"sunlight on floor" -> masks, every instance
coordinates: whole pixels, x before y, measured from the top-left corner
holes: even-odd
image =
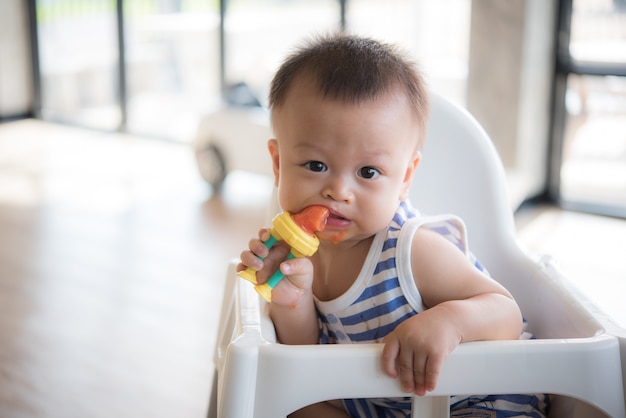
[[[626,247],[626,224],[625,220],[572,212],[565,212],[552,207],[531,209],[535,214],[530,222],[519,228],[519,239],[527,249],[533,253],[550,255],[565,275],[577,288],[624,328],[626,328],[626,305],[623,300],[626,293],[626,259],[623,254]],[[527,214],[521,213],[520,217]]]

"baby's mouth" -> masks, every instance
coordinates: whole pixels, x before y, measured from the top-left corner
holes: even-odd
[[[337,213],[331,212],[327,220],[326,226],[332,228],[342,228],[347,226],[350,222],[350,220],[344,217]]]
[[[326,227],[325,229],[326,233],[325,237],[334,244],[341,242],[345,237],[348,232],[351,222],[350,220],[337,213],[331,212],[328,217],[326,223]]]

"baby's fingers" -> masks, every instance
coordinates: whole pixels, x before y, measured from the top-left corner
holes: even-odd
[[[301,258],[294,258],[283,262],[280,266],[281,271],[293,285],[303,290],[310,290],[312,286],[314,272],[312,262],[306,256]]]
[[[408,393],[414,393],[420,396],[426,395],[425,384],[426,364],[427,358],[420,352],[413,352],[406,350],[405,352],[401,352],[397,360],[397,366],[401,386],[403,390]]]
[[[398,372],[396,366],[396,360],[399,354],[400,350],[400,345],[398,339],[392,338],[390,334],[385,340],[385,344],[383,349],[382,358],[382,363],[383,371],[388,375],[393,378],[398,378]]]
[[[305,258],[297,258],[283,262],[280,266],[280,270],[286,276],[278,282],[272,293],[272,302],[281,305],[295,307],[301,299],[303,295],[311,291],[313,275],[313,266],[309,259]]]
[[[422,382],[421,389],[423,390],[423,394],[434,390],[436,386],[444,360],[446,356],[439,353],[432,353],[427,359],[422,377]],[[417,386],[417,378],[416,380],[416,389],[420,389],[420,386]],[[415,394],[422,395],[422,393],[417,393],[417,390]]]
[[[394,378],[398,378],[403,391],[421,396],[425,395],[428,392],[434,390],[438,379],[441,366],[445,357],[437,354],[428,353],[428,351],[411,349],[410,346],[403,346],[398,338],[394,338],[394,334],[389,334],[385,340],[385,344],[382,355],[382,365],[385,373]]]
[[[279,264],[283,261],[289,252],[289,247],[282,242],[276,244],[269,248],[266,241],[270,239],[270,233],[268,229],[264,228],[259,231],[258,238],[252,238],[248,244],[248,250],[243,251],[240,255],[240,262],[237,267],[238,272],[245,270],[249,268],[262,274],[257,275],[257,281],[261,283],[265,282],[270,275],[277,269]]]
[[[423,384],[424,380],[422,376],[425,368],[425,358],[421,357],[418,353],[404,347],[397,338],[393,338],[393,334],[390,334],[385,340],[385,344],[382,355],[383,369],[390,377],[398,378],[403,391],[407,393],[415,393],[422,396]]]
[[[237,272],[242,271],[248,268],[250,268],[255,271],[258,271],[262,269],[264,265],[263,261],[256,256],[253,252],[249,251],[243,251],[240,255],[240,259],[241,261],[237,267]]]
[[[240,258],[241,262],[237,267],[237,271],[241,271],[250,268],[253,270],[258,271],[262,269],[264,265],[262,260],[268,256],[271,250],[264,244],[269,238],[269,233],[267,229],[261,229],[259,232],[259,238],[252,238],[248,244],[248,250],[242,251]]]
[[[254,238],[250,240],[248,245],[250,250],[258,257],[262,258],[266,258],[269,254],[270,250],[266,244],[270,237],[270,231],[266,228],[262,228],[264,229],[259,230],[258,239]]]
[[[419,396],[424,396],[430,391],[434,390],[439,376],[439,369],[436,363],[422,351],[402,354],[397,359],[397,367],[401,386],[403,390],[408,393],[414,393]]]

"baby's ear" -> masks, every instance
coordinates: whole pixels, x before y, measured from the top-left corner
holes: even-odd
[[[272,167],[275,179],[275,186],[277,187],[279,183],[279,168],[280,164],[279,153],[279,147],[278,143],[276,139],[270,139],[268,142],[268,148],[272,162]]]
[[[418,166],[422,156],[420,151],[416,151],[412,159],[410,160],[405,173],[401,190],[400,200],[405,200],[408,198],[412,183],[415,172]]]

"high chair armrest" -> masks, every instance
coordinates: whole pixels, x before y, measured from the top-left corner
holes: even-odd
[[[624,416],[624,400],[614,396],[605,388],[621,386],[621,376],[616,371],[616,365],[620,362],[617,339],[605,334],[593,337],[576,339],[472,342],[460,345],[444,362],[436,389],[427,396],[523,393],[541,393],[564,394],[590,403],[603,409],[612,417]],[[337,398],[391,397],[406,396],[401,390],[398,381],[385,375],[380,365],[383,344],[300,346],[290,346],[279,344],[267,344],[259,347],[258,374],[264,384],[257,388],[259,400],[269,400],[276,395],[273,382],[281,382],[281,403],[291,410],[319,401]],[[592,384],[589,380],[589,368],[593,368],[593,374],[598,377],[598,383]]]

